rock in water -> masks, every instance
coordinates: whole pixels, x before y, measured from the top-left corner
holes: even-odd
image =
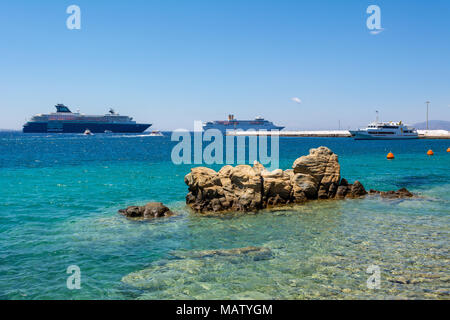
[[[205,258],[219,256],[247,256],[261,260],[268,259],[272,257],[272,253],[270,249],[265,247],[259,247],[249,246],[249,247],[229,249],[206,250],[196,251],[178,251],[172,252],[172,255],[178,258],[184,258],[182,259],[191,258]]]
[[[299,173],[294,173],[292,177],[291,182],[293,186],[293,197],[297,203],[302,201],[303,197],[305,197],[308,199],[317,199],[319,183],[313,176],[307,174]]]
[[[190,191],[186,197],[186,203],[194,210],[198,212],[255,211],[269,207],[293,203],[302,203],[309,200],[322,199],[334,199],[355,198],[364,197],[367,193],[363,185],[358,181],[350,185],[346,179],[341,179],[338,156],[326,147],[320,147],[315,149],[311,149],[309,155],[298,158],[293,164],[292,169],[286,170],[277,169],[271,172],[265,169],[263,165],[257,162],[252,167],[247,165],[240,165],[233,167],[229,165],[225,166],[218,172],[205,167],[193,168],[190,173],[185,176],[185,181]],[[395,191],[383,192],[371,190],[370,194],[378,194],[383,197],[390,198],[408,197],[413,196],[406,188]],[[133,215],[137,208],[133,207],[130,211]]]
[[[359,181],[355,181],[353,185],[351,187],[349,195],[352,197],[361,197],[366,195],[367,193],[364,187]]]
[[[131,206],[125,209],[119,210],[119,213],[129,218],[144,219],[150,219],[171,216],[174,214],[168,207],[159,202],[151,202],[143,206]]]
[[[239,165],[235,167],[229,166],[224,166],[219,172],[206,168],[193,168],[189,174],[185,176],[185,182],[189,187],[189,193],[186,198],[186,202],[195,210],[199,212],[240,211],[255,211],[262,208],[263,190],[263,182],[261,174],[258,170],[247,165]]]
[[[319,184],[323,185],[327,189],[333,183],[338,184],[340,180],[340,166],[338,160],[338,156],[328,148],[323,146],[316,149],[311,149],[309,155],[301,157],[294,161],[293,166],[294,173],[300,173],[312,176],[316,179]]]
[[[263,181],[263,197],[264,203],[267,203],[267,205],[272,206],[289,203],[291,198],[292,188],[291,179],[289,174],[280,169],[270,172],[264,169],[261,174]],[[263,166],[259,163],[253,166]]]
[[[414,194],[413,194],[405,188],[402,188],[396,191],[388,191],[386,192],[374,190],[371,189],[369,192],[370,195],[378,195],[382,197],[383,198],[392,199],[409,198],[414,196]]]

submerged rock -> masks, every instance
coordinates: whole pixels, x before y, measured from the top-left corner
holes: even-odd
[[[394,199],[405,198],[409,198],[414,196],[414,194],[413,194],[405,188],[402,188],[396,191],[388,191],[386,192],[374,190],[369,190],[369,194],[372,195],[378,195],[382,197],[383,198]]]
[[[255,247],[251,246],[242,248],[209,250],[189,251],[178,251],[172,252],[172,256],[177,259],[163,260],[154,262],[148,267],[142,270],[131,273],[123,277],[121,281],[125,284],[140,289],[154,291],[170,291],[174,294],[179,294],[180,287],[187,288],[194,286],[194,291],[201,292],[209,292],[212,286],[219,287],[221,279],[224,277],[224,270],[235,268],[249,262],[256,263],[273,258],[272,251],[266,247]],[[235,269],[241,274],[242,270]],[[190,292],[184,291],[188,296]],[[209,285],[204,282],[211,282]]]
[[[257,162],[252,167],[248,165],[239,165],[235,167],[227,165],[217,172],[211,169],[203,167],[193,168],[190,173],[186,175],[184,181],[188,186],[189,192],[186,198],[186,203],[194,210],[202,213],[236,211],[256,211],[264,208],[294,203],[303,203],[309,200],[328,199],[361,198],[368,194],[363,185],[357,181],[350,185],[346,179],[341,179],[338,156],[326,147],[320,147],[315,149],[311,149],[309,155],[303,156],[295,160],[291,169],[285,171],[278,169],[271,172],[265,169],[263,165]],[[376,194],[386,198],[400,198],[409,197],[413,195],[404,188],[397,191],[384,192],[371,190],[369,194]]]
[[[143,206],[131,206],[124,209],[119,210],[119,213],[129,218],[144,219],[151,219],[171,216],[175,214],[166,206],[159,202],[151,202]]]
[[[227,249],[208,250],[194,251],[176,251],[171,254],[178,258],[202,258],[224,256],[247,256],[252,257],[256,260],[262,260],[270,258],[272,255],[271,249],[264,247],[260,247],[248,246],[250,247]]]

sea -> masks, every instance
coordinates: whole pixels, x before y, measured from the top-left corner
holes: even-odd
[[[335,201],[316,201],[248,214],[227,214],[219,216],[206,216],[192,212],[185,204],[187,189],[183,178],[195,164],[173,164],[171,151],[178,142],[171,141],[170,132],[161,137],[147,135],[101,134],[90,136],[74,134],[25,134],[18,132],[0,132],[0,299],[282,299],[450,299],[450,165],[449,140],[372,141],[355,141],[350,138],[305,138],[285,137],[279,138],[279,166],[283,169],[291,168],[293,161],[315,147],[326,146],[339,155],[341,175],[350,181],[359,180],[367,189],[392,190],[405,187],[418,196],[411,199],[390,200],[373,197]],[[133,205],[142,205],[151,201],[162,202],[175,212],[176,216],[150,221],[133,221],[121,216],[117,210]],[[264,254],[230,253],[229,249],[247,247],[264,248]],[[388,152],[394,153],[395,160],[385,159]],[[433,156],[426,155],[429,148],[435,152]]]

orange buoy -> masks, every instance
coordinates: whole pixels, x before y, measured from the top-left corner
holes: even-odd
[[[428,149],[427,155],[432,156],[430,155],[434,155],[434,152],[430,149],[429,151]]]
[[[447,150],[447,152],[450,152],[450,146]]]
[[[389,152],[387,156],[387,160],[388,158],[390,160],[395,158],[393,153],[391,152]]]

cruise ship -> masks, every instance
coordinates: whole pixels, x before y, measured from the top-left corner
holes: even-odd
[[[350,129],[350,134],[357,140],[384,140],[407,139],[418,139],[418,134],[416,129],[408,126],[404,124],[400,121],[401,122],[376,122],[369,124],[366,128],[352,131]]]
[[[231,114],[228,116],[228,120],[220,121],[221,120],[215,121],[210,121],[203,124],[203,130],[213,129],[217,129],[225,133],[228,130],[273,130],[281,130],[285,127],[275,125],[271,122],[261,117],[257,117],[253,120],[238,120],[233,117],[235,116]]]
[[[132,117],[119,115],[112,108],[107,115],[86,115],[78,113],[74,113],[66,106],[62,104],[56,104],[56,113],[44,114],[40,114],[33,116],[31,120],[24,124],[23,129],[23,133],[82,133],[88,131],[92,133],[141,133],[151,126],[151,124],[139,124],[134,121]]]

